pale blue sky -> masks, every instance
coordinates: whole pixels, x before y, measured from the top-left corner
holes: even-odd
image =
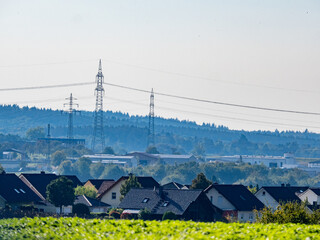
[[[249,1],[245,0],[231,1],[168,0],[112,1],[31,1],[0,0],[0,80],[2,88],[84,82],[94,81],[100,57],[103,61],[103,70],[106,82],[149,90],[153,87],[155,91],[217,101],[274,108],[280,108],[304,111],[320,112],[320,69],[319,65],[320,47],[320,1]],[[162,97],[155,95],[156,115],[225,125],[235,129],[287,129],[302,130],[307,128],[320,133],[320,117],[276,113],[242,109],[190,102]],[[57,89],[26,91],[0,92],[0,104],[15,103],[62,109],[64,100],[71,92],[79,99],[80,109],[93,110],[95,100],[93,95],[94,87],[83,86]],[[106,86],[105,109],[143,115],[148,114],[149,95]],[[158,70],[152,71],[145,68]]]

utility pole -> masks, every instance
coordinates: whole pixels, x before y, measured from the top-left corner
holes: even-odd
[[[50,140],[51,136],[50,131],[50,124],[48,124],[47,133],[47,160],[49,166],[50,163],[51,158],[50,160],[51,151]]]
[[[92,148],[93,152],[96,148],[96,144],[101,146],[101,152],[103,152],[105,145],[104,131],[103,122],[103,103],[104,87],[103,89],[104,77],[102,71],[101,59],[100,58],[99,65],[98,73],[96,76],[96,81],[97,85],[95,89],[96,101],[96,103],[94,115],[94,128],[93,133]]]
[[[152,87],[150,98],[150,102],[149,119],[148,137],[148,146],[153,145],[155,145],[155,141],[154,124],[154,94],[153,89]]]
[[[73,139],[73,116],[74,112],[76,112],[73,107],[75,104],[78,108],[79,105],[75,103],[74,104],[74,100],[78,100],[72,96],[72,93],[71,93],[69,98],[67,98],[65,99],[70,101],[69,102],[64,104],[64,106],[68,106],[67,113],[68,111],[68,127],[67,138],[69,139]]]

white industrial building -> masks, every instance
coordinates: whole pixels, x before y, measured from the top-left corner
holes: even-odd
[[[109,164],[113,164],[130,167],[137,167],[138,162],[136,157],[134,156],[121,156],[106,154],[97,154],[93,155],[83,155],[83,157],[90,159],[93,163],[102,162],[100,163]]]
[[[273,156],[251,155],[237,155],[229,156],[207,157],[206,160],[210,162],[214,162],[216,161],[225,162],[241,162],[248,163],[252,165],[256,164],[260,165],[260,164],[264,165],[268,167],[291,168],[293,168],[298,167],[294,155],[290,153],[285,153],[284,156]]]

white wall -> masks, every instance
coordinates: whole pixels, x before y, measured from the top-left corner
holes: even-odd
[[[270,207],[274,210],[276,210],[276,209],[279,204],[269,193],[262,188],[254,195],[265,205],[265,206]]]
[[[120,188],[122,184],[123,184],[125,180],[122,180],[115,185],[104,194],[101,199],[101,202],[107,203],[108,204],[112,206],[110,207],[118,207],[120,203]],[[112,199],[112,193],[116,193],[116,199]]]
[[[222,195],[215,189],[213,188],[211,188],[206,194],[209,199],[213,205],[214,205],[223,210],[236,210],[236,208]]]

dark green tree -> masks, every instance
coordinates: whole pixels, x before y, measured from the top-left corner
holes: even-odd
[[[176,214],[170,211],[168,211],[164,213],[162,217],[162,220],[173,220],[177,219],[177,218]]]
[[[129,178],[121,185],[120,189],[120,193],[121,195],[120,199],[121,201],[130,190],[132,188],[140,188],[142,187],[138,180],[136,176],[132,174],[129,174]]]
[[[97,163],[92,163],[90,167],[90,173],[92,177],[98,179],[101,175],[103,172],[105,168],[105,165],[103,163],[99,162]]]
[[[89,158],[81,157],[73,164],[73,168],[75,172],[75,173],[81,181],[85,181],[90,178],[91,178],[90,171],[91,160]]]
[[[61,151],[57,150],[59,151],[54,152],[51,157],[51,164],[54,166],[59,166],[62,162],[66,160],[67,157],[65,153],[63,152],[65,151]]]
[[[151,145],[147,147],[146,152],[146,153],[153,154],[159,154],[159,152],[155,146]]]
[[[0,174],[1,174],[5,173],[4,169],[1,165],[0,163]]]
[[[114,155],[115,153],[112,147],[108,146],[106,148],[105,146],[103,153],[105,154],[109,154]]]
[[[75,199],[75,195],[73,186],[73,182],[67,178],[63,176],[60,177],[52,181],[48,184],[46,192],[47,196],[47,200],[55,206],[60,208],[60,215],[62,212],[62,206],[74,205],[73,204]]]
[[[79,216],[88,215],[90,214],[90,211],[88,206],[82,203],[77,203],[79,204],[75,204],[72,209],[72,213],[79,215]]]
[[[206,177],[203,173],[199,173],[195,179],[193,181],[192,179],[192,184],[190,188],[193,189],[204,189],[208,187],[208,186],[212,184],[212,182],[206,178]]]
[[[100,177],[100,178],[104,179],[118,179],[122,176],[126,175],[127,173],[124,169],[116,165],[110,165],[106,166],[104,171]]]
[[[34,127],[36,128],[31,128],[27,130],[26,135],[27,139],[31,140],[35,140],[34,141],[38,139],[39,138],[44,138],[45,136],[45,131],[43,127]]]
[[[69,160],[65,160],[67,161],[64,161],[60,164],[59,169],[59,173],[62,175],[67,175],[74,174],[74,172],[72,166],[72,162]]]

